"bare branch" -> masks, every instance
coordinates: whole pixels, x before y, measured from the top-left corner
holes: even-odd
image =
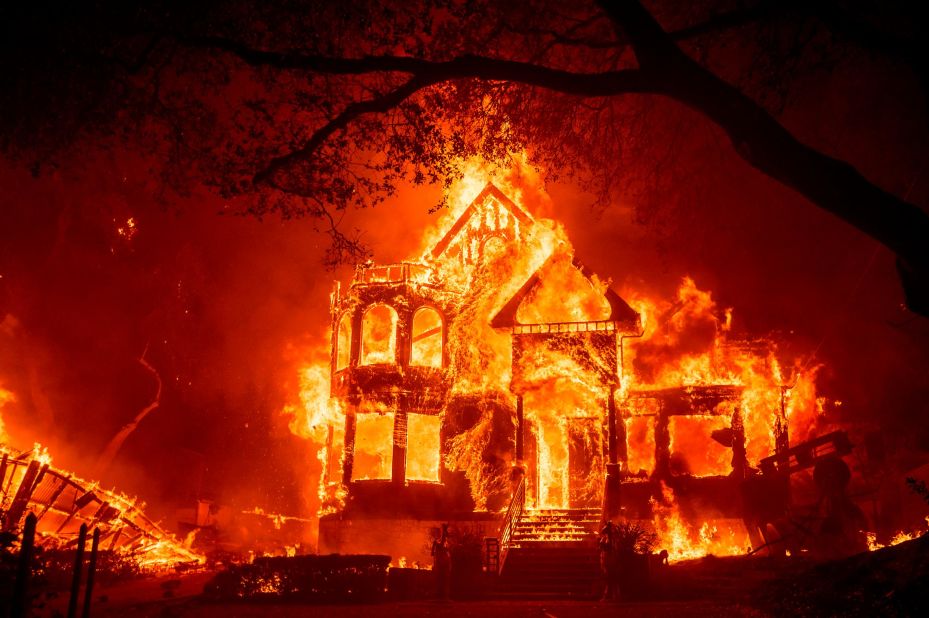
[[[885,191],[869,181],[850,164],[820,152],[801,142],[755,101],[702,66],[677,47],[653,17],[635,0],[599,0],[601,5],[619,29],[625,32],[644,68],[660,72],[662,87],[655,91],[672,98],[705,115],[726,132],[740,157],[761,172],[796,190],[815,204],[839,217],[882,243],[898,256],[898,267],[911,310],[929,315],[929,247],[925,240],[929,235],[929,216],[918,207]]]
[[[126,440],[148,414],[159,407],[162,391],[162,380],[158,372],[145,357],[148,349],[148,344],[137,361],[154,377],[157,386],[155,395],[150,403],[146,406],[127,424],[122,427],[109,442],[95,464],[95,474],[102,475],[108,468]]]
[[[253,181],[256,185],[268,184],[277,188],[283,188],[275,179],[275,175],[296,161],[310,157],[333,133],[344,128],[353,120],[364,114],[389,111],[419,90],[436,82],[414,77],[399,87],[380,96],[350,104],[336,117],[315,131],[311,137],[301,146],[295,150],[271,160],[264,169],[255,174]]]
[[[583,73],[552,68],[532,63],[473,55],[464,55],[448,61],[433,61],[407,56],[366,56],[358,58],[338,58],[307,54],[296,51],[281,52],[257,50],[228,39],[213,37],[201,37],[194,39],[181,39],[187,44],[211,47],[234,54],[249,65],[340,75],[359,75],[381,73],[405,73],[421,78],[423,86],[450,80],[472,78],[493,81],[508,81],[541,87],[562,93],[588,97],[607,96],[635,92],[645,92],[654,87],[651,78],[635,70],[624,70]]]
[[[809,4],[809,2],[801,2],[797,0],[763,0],[753,6],[743,7],[725,12],[717,13],[704,21],[672,31],[667,32],[669,39],[680,42],[707,35],[758,22],[777,14],[782,14]]]

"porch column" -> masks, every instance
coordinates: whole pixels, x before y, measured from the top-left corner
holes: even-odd
[[[522,394],[516,394],[515,458],[511,468],[510,475],[511,489],[514,495],[525,478],[526,472],[526,468],[524,460],[525,454],[524,437],[525,429],[523,399]],[[524,505],[525,503],[525,493],[524,495]]]
[[[620,470],[617,461],[617,426],[615,397],[613,385],[609,385],[607,400],[608,452],[608,462],[605,466],[606,470],[602,515],[603,520],[612,520],[620,515],[621,499]]]
[[[322,472],[324,485],[328,485],[330,483],[334,473],[332,469],[332,451],[334,439],[334,428],[332,424],[329,424],[327,428],[326,445],[326,460],[324,463]]]
[[[354,410],[347,410],[345,418],[345,427],[342,476],[342,483],[347,487],[351,481],[352,477],[354,448],[356,428],[356,420]]]
[[[394,484],[404,485],[406,480],[405,476],[406,472],[406,454],[408,443],[407,421],[408,419],[406,411],[398,410],[395,414],[394,421],[392,463],[391,478]]]
[[[609,390],[607,406],[608,428],[608,464],[617,464],[617,432],[616,409],[614,393],[612,387]]]
[[[746,476],[748,465],[746,454],[744,428],[740,407],[736,407],[731,418],[732,442],[732,449],[733,453],[731,462],[733,470],[732,475],[739,480],[743,480]]]

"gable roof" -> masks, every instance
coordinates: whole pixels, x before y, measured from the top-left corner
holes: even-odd
[[[558,257],[553,253],[545,263],[536,270],[516,293],[491,320],[491,326],[495,328],[509,328],[521,325],[516,316],[520,305],[542,281],[541,273]],[[607,287],[604,295],[611,309],[610,315],[605,321],[617,323],[618,330],[629,332],[635,332],[640,326],[640,314],[633,309],[611,288]],[[572,257],[572,264],[589,282],[593,275],[592,271],[585,267],[576,257]]]
[[[533,222],[532,218],[527,212],[514,202],[492,183],[490,181],[459,217],[448,231],[431,251],[431,258],[438,258],[448,247],[475,214],[478,206],[484,202],[489,197],[493,197],[512,213],[521,224],[527,225]]]

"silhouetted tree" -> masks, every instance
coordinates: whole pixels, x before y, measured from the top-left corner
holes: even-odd
[[[333,239],[330,261],[337,262],[364,252],[361,244],[338,228],[338,209],[375,204],[403,181],[444,183],[456,176],[459,158],[476,155],[498,162],[522,150],[551,177],[567,175],[607,203],[629,176],[626,168],[643,148],[642,126],[652,122],[648,94],[668,98],[699,113],[721,128],[743,161],[881,242],[894,252],[909,308],[929,316],[929,219],[921,208],[871,182],[846,161],[811,147],[792,134],[777,118],[798,77],[835,67],[861,49],[907,67],[925,88],[927,71],[918,35],[924,24],[901,5],[873,2],[768,0],[676,2],[621,0],[569,3],[534,0],[526,2],[311,2],[305,1],[206,3],[152,2],[131,8],[120,2],[99,2],[92,8],[6,8],[2,74],[13,84],[0,95],[4,150],[24,158],[39,173],[88,137],[128,139],[145,149],[169,185],[179,190],[204,181],[228,197],[249,196],[244,210],[257,215],[314,216],[327,223]]]

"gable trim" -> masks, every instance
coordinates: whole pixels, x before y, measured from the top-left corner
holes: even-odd
[[[492,183],[488,183],[475,199],[469,205],[449,230],[435,246],[431,252],[431,257],[435,259],[442,255],[454,239],[471,218],[476,210],[476,205],[480,204],[488,197],[493,197],[499,201],[515,216],[518,221],[524,225],[530,224],[533,220],[529,214],[514,202]]]

